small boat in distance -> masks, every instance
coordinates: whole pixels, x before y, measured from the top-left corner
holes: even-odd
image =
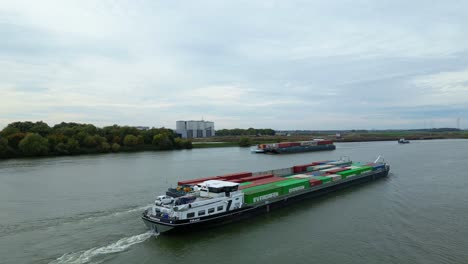
[[[400,138],[398,141],[399,144],[405,144],[410,143],[410,141],[403,138]]]
[[[286,153],[294,153],[315,151],[332,150],[336,149],[336,147],[331,140],[318,139],[314,139],[309,141],[287,142],[274,143],[266,144],[260,144],[255,147],[257,148],[251,149],[252,153],[279,154]]]

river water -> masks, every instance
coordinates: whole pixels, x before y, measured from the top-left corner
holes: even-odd
[[[250,154],[247,148],[222,148],[67,157],[0,161],[0,263],[268,263],[468,263],[468,140],[427,140],[399,146],[396,142],[340,143],[335,151],[281,155]],[[387,178],[307,201],[241,222],[203,231],[175,236],[154,235],[147,231],[139,215],[155,198],[178,180],[243,171],[258,171],[292,166],[316,160],[337,159],[341,156],[348,156],[354,161],[372,161],[379,155],[383,155],[392,168]]]

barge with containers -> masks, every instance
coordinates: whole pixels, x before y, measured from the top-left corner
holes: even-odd
[[[266,144],[258,144],[255,149],[250,150],[254,153],[277,154],[306,152],[315,151],[332,150],[337,149],[332,140],[323,140],[315,139],[309,141],[289,142],[285,142]]]
[[[321,161],[280,169],[252,173],[244,172],[196,179],[179,181],[177,188],[169,188],[165,195],[158,196],[153,206],[143,212],[142,218],[147,227],[159,233],[195,230],[249,218],[255,215],[268,212],[273,209],[286,206],[301,200],[322,195],[354,185],[374,180],[388,175],[390,168],[380,157],[375,161],[370,163],[354,162],[342,159],[335,161]]]

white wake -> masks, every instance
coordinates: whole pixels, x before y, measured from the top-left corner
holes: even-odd
[[[119,240],[106,246],[93,248],[83,251],[69,253],[65,254],[59,258],[49,263],[50,264],[69,263],[76,264],[80,264],[89,263],[99,258],[99,256],[116,253],[124,251],[133,245],[143,242],[152,236],[156,235],[156,233],[150,231],[145,233],[129,237],[126,237]]]

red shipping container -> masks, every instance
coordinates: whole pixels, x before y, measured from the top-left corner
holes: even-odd
[[[180,181],[178,183],[179,186],[186,185],[195,185],[195,184],[209,180],[213,180],[218,179],[217,176],[212,176],[214,177],[208,177],[195,179]]]
[[[312,163],[310,164],[297,165],[293,167],[293,173],[297,173],[304,172],[306,171],[307,167],[315,165]]]
[[[218,179],[227,180],[231,180],[238,179],[246,177],[252,176],[252,173],[250,172],[242,172],[238,173],[228,174],[225,175],[217,176]]]
[[[333,144],[333,141],[329,140],[321,140],[323,141],[319,141],[318,140],[317,145],[322,145]]]
[[[248,177],[242,178],[238,180],[242,180],[242,182],[255,181],[261,180],[262,179],[269,178],[275,176],[272,174],[268,174],[264,175],[260,175]]]
[[[340,168],[332,170],[326,172],[326,174],[336,174],[338,172],[349,170],[348,168]]]
[[[243,189],[252,187],[265,184],[282,181],[286,180],[286,178],[274,176],[272,177],[266,178],[259,180],[256,181],[251,184],[244,186],[239,186],[239,189]]]
[[[311,179],[309,180],[311,188],[313,186],[321,185],[322,183],[322,181],[315,179]]]
[[[229,182],[239,183],[246,182],[241,179],[235,179],[233,180],[229,180]]]

